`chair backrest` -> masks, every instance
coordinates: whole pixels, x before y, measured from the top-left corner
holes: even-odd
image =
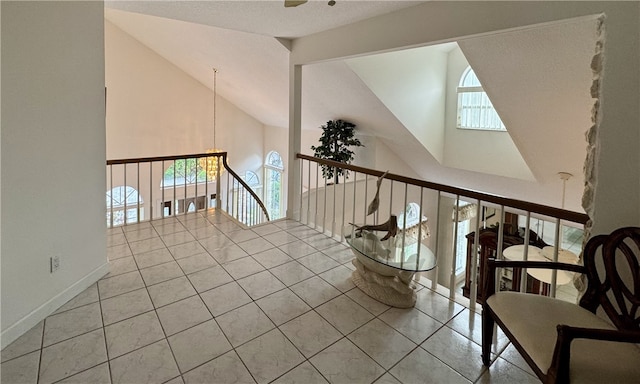
[[[580,302],[581,306],[595,313],[600,306],[615,326],[621,330],[640,331],[640,269],[639,265],[640,253],[640,227],[625,227],[616,230],[608,235],[599,235],[590,239],[584,248],[584,265],[587,271],[588,283],[587,289]]]

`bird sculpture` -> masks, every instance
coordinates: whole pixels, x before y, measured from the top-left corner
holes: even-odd
[[[377,188],[376,193],[374,198],[371,202],[368,207],[367,216],[368,216],[377,211],[379,207],[379,194],[381,185],[384,178],[388,173],[388,171],[387,171],[379,177],[377,181]]]

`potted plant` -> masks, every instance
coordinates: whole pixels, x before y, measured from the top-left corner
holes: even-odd
[[[354,159],[354,152],[348,147],[357,146],[363,146],[359,139],[355,138],[355,124],[342,120],[338,119],[328,121],[326,125],[320,126],[323,132],[319,140],[322,145],[310,147],[314,152],[314,156],[319,158],[326,159],[348,164]],[[345,174],[345,170],[340,168],[334,169],[333,167],[322,165],[322,174],[325,179],[329,179],[334,178],[335,184],[338,184],[338,176]]]

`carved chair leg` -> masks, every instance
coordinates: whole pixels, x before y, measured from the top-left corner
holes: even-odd
[[[491,350],[493,338],[494,325],[495,323],[489,312],[486,308],[483,308],[482,315],[482,361],[485,366],[489,366],[491,359]]]

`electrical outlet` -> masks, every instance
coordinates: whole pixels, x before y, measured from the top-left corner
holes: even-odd
[[[58,270],[60,266],[60,256],[56,256],[58,255],[50,257],[50,273],[52,273]]]

